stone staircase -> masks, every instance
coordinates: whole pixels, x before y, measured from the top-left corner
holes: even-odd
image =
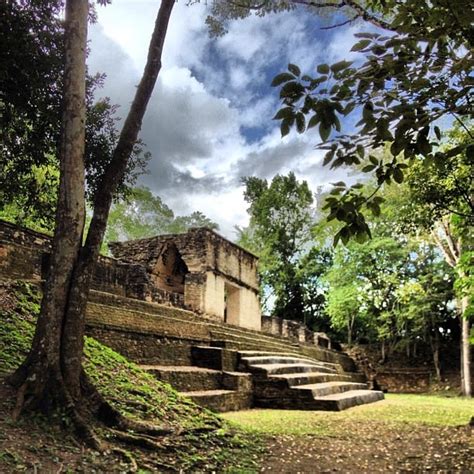
[[[141,368],[152,374],[158,379],[171,385],[183,395],[189,397],[196,403],[218,412],[235,411],[248,408],[252,405],[253,393],[252,377],[250,374],[224,371],[193,366],[176,366],[142,365]]]
[[[240,356],[240,369],[252,373],[254,378],[254,404],[259,407],[311,410],[323,410],[338,411],[362,404],[374,402],[384,398],[383,392],[369,390],[363,375],[356,372],[345,372],[339,364],[314,360],[310,358],[284,354],[254,351],[241,351]]]
[[[159,379],[168,383],[197,403],[216,411],[242,410],[253,406],[273,408],[316,410],[342,410],[350,407],[383,399],[383,392],[368,390],[364,375],[357,372],[353,360],[344,353],[313,345],[295,342],[281,337],[205,319],[191,312],[176,308],[110,294],[93,291],[88,305],[87,318],[88,330],[90,334],[136,362]]]

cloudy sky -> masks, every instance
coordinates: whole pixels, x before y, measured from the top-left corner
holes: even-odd
[[[162,70],[144,121],[141,137],[152,154],[148,173],[139,181],[157,194],[178,214],[186,214],[198,209],[219,223],[221,232],[230,238],[234,237],[234,225],[246,225],[248,218],[240,178],[251,175],[271,179],[274,175],[294,171],[300,179],[306,179],[313,189],[344,177],[344,170],[332,171],[321,166],[321,152],[313,149],[318,137],[310,134],[301,135],[293,134],[281,139],[278,123],[272,120],[279,104],[277,90],[270,87],[271,79],[292,61],[311,74],[317,64],[351,58],[350,48],[354,42],[353,35],[363,24],[326,31],[321,30],[321,20],[304,10],[233,21],[226,36],[215,39],[209,37],[205,22],[208,11],[204,2],[190,6],[183,0],[175,4],[166,40]],[[91,51],[88,61],[91,72],[105,72],[107,76],[105,87],[99,92],[120,105],[121,116],[126,113],[144,66],[150,37],[159,5],[157,0],[114,0],[111,6],[98,7],[98,23],[90,28]]]

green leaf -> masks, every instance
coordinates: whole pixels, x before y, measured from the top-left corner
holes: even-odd
[[[372,164],[370,165],[366,165],[368,166],[363,167],[361,171],[365,173],[373,171],[376,167],[377,166]]]
[[[310,119],[307,126],[308,129],[313,127],[317,125],[321,120],[321,114],[317,113],[315,113]]]
[[[322,64],[317,66],[317,72],[321,74],[328,74],[330,71],[329,65],[327,64]]]
[[[372,33],[363,32],[359,33],[355,33],[354,36],[358,38],[378,38],[380,35],[376,33]]]
[[[286,98],[290,99],[294,101],[298,100],[303,95],[304,91],[304,87],[296,81],[292,81],[286,83],[282,88],[280,92],[280,98],[282,99]]]
[[[300,134],[304,132],[306,128],[305,125],[306,125],[305,120],[304,114],[300,112],[296,114],[296,128],[297,130]]]
[[[335,73],[339,72],[348,67],[354,62],[350,61],[347,61],[343,60],[331,65],[331,67],[330,68],[333,73]]]
[[[288,118],[290,118],[294,116],[294,111],[292,107],[286,107],[281,109],[277,112],[277,113],[273,118],[273,120],[278,120]]]
[[[282,138],[287,135],[288,135],[290,131],[290,127],[289,123],[285,120],[281,123],[280,130],[281,128],[281,136]]]
[[[468,145],[466,148],[466,157],[468,158],[469,162],[473,162],[474,160],[474,145]]]
[[[288,66],[288,70],[296,76],[299,77],[301,73],[300,69],[297,65],[293,64],[290,63]]]
[[[272,81],[271,86],[274,87],[281,85],[283,83],[294,80],[294,76],[292,74],[288,73],[284,72],[286,73],[277,74]]]
[[[369,39],[363,39],[361,40],[355,44],[354,45],[351,49],[351,51],[359,51],[367,47],[371,42],[371,40]]]
[[[331,131],[331,127],[323,123],[321,123],[319,127],[319,133],[322,140],[324,143],[329,138]]]
[[[323,166],[325,166],[333,159],[335,152],[335,150],[329,150],[331,151],[327,152],[324,158],[323,162]]]
[[[393,180],[399,184],[403,182],[404,176],[402,170],[399,168],[397,167],[393,169]]]
[[[365,150],[363,145],[359,144],[358,144],[356,148],[356,151],[358,155],[360,158],[364,158],[365,154]]]

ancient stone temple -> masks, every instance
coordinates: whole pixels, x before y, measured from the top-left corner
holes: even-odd
[[[147,299],[164,302],[169,301],[175,304],[215,320],[250,329],[261,330],[261,314],[258,296],[259,292],[257,272],[257,257],[211,230],[204,228],[195,228],[184,234],[165,235],[125,242],[118,242],[109,245],[114,257],[123,262],[139,265],[146,269],[149,279],[154,285],[152,294]]]
[[[165,235],[110,245],[115,258],[100,256],[93,272],[86,316],[86,332],[136,363],[159,379],[166,382],[197,403],[217,411],[225,411],[261,407],[312,410],[340,410],[383,399],[382,391],[369,390],[365,374],[361,373],[348,355],[337,350],[325,335],[313,332],[298,322],[261,316],[258,297],[257,257],[208,229],[201,228],[177,235]],[[52,237],[0,220],[0,279],[22,279],[38,285],[44,280],[50,259]]]

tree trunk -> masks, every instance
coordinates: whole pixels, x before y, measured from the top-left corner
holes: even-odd
[[[469,304],[469,297],[464,295],[458,303],[461,327],[461,352],[460,356],[461,362],[461,387],[463,395],[467,397],[472,397],[472,389],[470,367],[471,363],[470,344],[469,340],[470,334],[470,325],[469,321],[465,316],[465,312]],[[448,222],[442,220],[441,222],[444,233],[442,237],[434,231],[432,234],[435,241],[442,252],[448,264],[457,271],[458,277],[462,279],[466,276],[464,272],[458,268],[458,264],[461,258],[463,250],[462,240],[460,237],[456,240],[452,233]]]
[[[441,376],[440,359],[439,355],[440,350],[439,333],[436,327],[435,332],[434,338],[430,333],[429,338],[433,358],[433,362],[436,374],[436,378],[438,382],[441,381]]]
[[[53,405],[66,407],[81,436],[95,448],[101,448],[99,443],[81,416],[84,395],[98,400],[102,409],[106,404],[84,376],[82,366],[86,307],[93,267],[97,261],[113,196],[125,172],[130,155],[138,137],[144,115],[161,67],[161,59],[164,42],[174,0],[163,0],[160,7],[150,45],[146,66],[111,161],[106,170],[94,202],[94,212],[85,245],[81,248],[85,213],[84,187],[85,103],[85,58],[87,35],[88,0],[68,0],[66,4],[66,40],[65,99],[61,153],[61,178],[51,264],[44,291],[41,310],[31,350],[25,362],[10,378],[11,383],[19,388],[14,416],[18,416],[26,401],[32,400],[31,405],[41,405],[49,409]],[[108,416],[117,424],[125,425],[123,418],[107,405]]]
[[[465,316],[465,312],[469,304],[468,297],[463,297],[460,302],[461,334],[461,362],[462,366],[461,371],[461,378],[462,392],[465,397],[472,397],[471,367],[470,346],[470,325],[469,321]]]
[[[69,368],[68,373],[76,379],[72,382],[77,383],[77,373],[80,372],[85,325],[85,314],[90,284],[93,268],[97,261],[104,236],[111,204],[118,185],[125,173],[130,156],[139,134],[145,112],[161,68],[161,58],[168,25],[172,9],[174,5],[174,0],[163,0],[160,7],[150,43],[146,66],[122,130],[111,161],[106,169],[94,200],[94,208],[93,215],[85,243],[81,251],[80,259],[73,275],[73,283],[69,297],[71,303],[68,310],[63,340],[65,351],[71,354],[77,354],[81,357],[68,358],[67,364]]]
[[[52,248],[51,261],[45,285],[40,314],[36,328],[31,350],[26,360],[10,379],[20,389],[15,414],[19,414],[26,397],[32,404],[49,405],[55,398],[63,396],[64,383],[61,364],[61,341],[65,315],[68,309],[68,294],[70,289],[74,267],[78,259],[82,238],[85,218],[84,175],[85,119],[86,112],[85,99],[85,88],[88,5],[88,0],[79,0],[66,2],[65,31],[65,60],[63,110],[61,141],[59,150],[60,166],[60,182],[57,206],[55,231]]]

